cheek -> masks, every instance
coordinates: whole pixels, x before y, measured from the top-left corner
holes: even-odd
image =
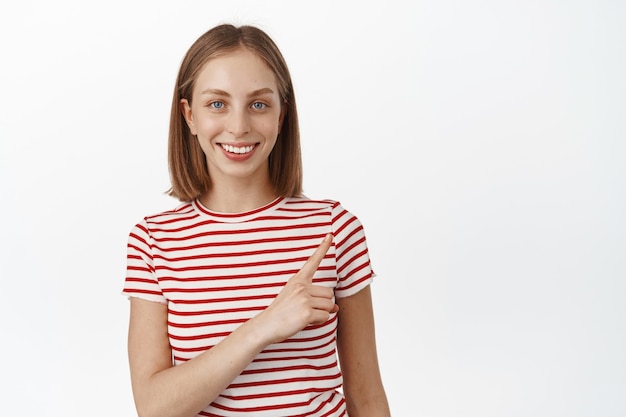
[[[200,143],[204,141],[208,143],[215,137],[219,135],[224,131],[224,127],[223,123],[220,123],[219,120],[206,118],[196,125],[198,131],[197,135],[201,142]]]
[[[211,145],[210,141],[205,137],[198,135],[196,140],[198,141],[198,144],[205,155],[207,155],[210,153]]]
[[[268,123],[264,125],[263,130],[266,136],[271,137],[275,137],[278,133],[278,125],[274,123]]]
[[[210,118],[204,117],[206,118],[202,118],[196,122],[196,127],[198,131],[198,136],[209,137],[216,133],[220,132],[222,129],[222,125],[218,118]]]
[[[199,144],[203,152],[206,154],[212,149],[212,139],[219,135],[222,131],[222,127],[221,127],[218,119],[214,118],[202,118],[201,120],[197,121],[196,126],[197,132],[196,136]]]
[[[259,126],[267,135],[272,136],[276,136],[280,129],[279,130],[280,123],[280,119],[278,115],[274,115],[263,120],[261,125]]]

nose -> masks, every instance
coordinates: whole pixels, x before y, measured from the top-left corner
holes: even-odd
[[[225,129],[230,133],[236,137],[240,137],[250,132],[250,122],[248,112],[245,110],[237,110],[233,109],[233,110],[229,112],[225,125]]]

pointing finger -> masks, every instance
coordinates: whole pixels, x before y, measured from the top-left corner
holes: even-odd
[[[306,262],[300,271],[300,274],[311,279],[313,275],[319,266],[321,262],[324,258],[326,254],[332,243],[332,234],[327,234],[318,247],[308,260]]]

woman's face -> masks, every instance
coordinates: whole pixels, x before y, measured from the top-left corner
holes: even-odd
[[[266,64],[256,55],[247,49],[240,48],[236,50],[212,59],[203,67],[196,80],[192,96],[191,104],[185,99],[181,100],[182,110],[192,134],[197,135],[197,139],[205,155],[210,176],[213,182],[235,180],[265,180],[269,179],[268,157],[276,142],[283,116],[282,107],[275,76]]]

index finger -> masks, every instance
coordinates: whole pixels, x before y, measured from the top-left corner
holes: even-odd
[[[309,258],[301,269],[302,272],[309,274],[312,276],[319,266],[321,262],[324,258],[326,254],[332,243],[332,234],[327,234],[324,238],[321,243],[315,251]]]

